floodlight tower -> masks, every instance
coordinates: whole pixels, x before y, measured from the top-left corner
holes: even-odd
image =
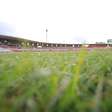
[[[46,42],[47,44],[48,34],[48,29],[46,27]]]

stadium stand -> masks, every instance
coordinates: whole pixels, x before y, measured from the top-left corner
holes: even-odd
[[[18,51],[20,51],[20,49],[28,50],[28,49],[36,51],[37,50],[41,51],[45,50],[47,51],[52,50],[50,51],[54,50],[58,50],[56,51],[60,50],[64,51],[68,50],[72,50],[76,49],[74,50],[81,48],[82,46],[88,48],[103,48],[112,47],[112,44],[96,43],[98,44],[66,44],[54,43],[50,43],[42,42],[34,41],[22,38],[11,36],[4,35],[0,35],[0,47],[3,48],[9,48],[14,50],[14,49]]]

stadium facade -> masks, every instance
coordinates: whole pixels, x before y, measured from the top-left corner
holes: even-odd
[[[20,49],[24,47],[27,48],[35,48],[39,49],[42,48],[40,49],[45,48],[81,48],[83,46],[90,48],[101,48],[99,47],[103,48],[108,47],[112,47],[112,44],[99,43],[93,44],[66,44],[54,43],[50,43],[42,42],[34,41],[26,39],[16,37],[3,35],[0,35],[0,47],[3,47],[16,48]]]

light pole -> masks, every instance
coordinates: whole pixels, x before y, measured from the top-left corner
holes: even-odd
[[[46,42],[47,44],[48,34],[48,29],[46,27]]]

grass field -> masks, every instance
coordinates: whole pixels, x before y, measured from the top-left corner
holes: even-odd
[[[82,50],[76,53],[74,52],[38,52],[34,53],[30,52],[14,53],[6,53],[0,54],[0,112],[111,112],[112,110],[112,51],[108,50],[99,50],[101,51],[95,50],[89,52],[85,50]]]

